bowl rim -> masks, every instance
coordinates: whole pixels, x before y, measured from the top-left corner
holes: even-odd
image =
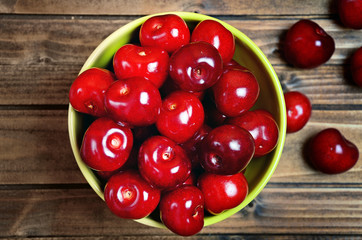
[[[96,59],[100,57],[103,51],[120,33],[129,28],[134,29],[138,27],[149,18],[155,16],[169,14],[175,14],[186,20],[199,21],[209,19],[217,21],[224,25],[229,30],[233,33],[236,38],[241,39],[245,46],[251,50],[258,58],[270,77],[278,100],[279,117],[279,134],[277,146],[273,151],[274,155],[264,175],[256,185],[251,193],[250,191],[242,203],[236,207],[225,211],[220,214],[206,217],[204,226],[211,225],[226,219],[238,212],[246,206],[257,197],[269,181],[275,170],[280,160],[285,142],[286,134],[286,109],[283,91],[277,75],[271,64],[265,55],[257,45],[252,40],[239,30],[227,23],[221,20],[204,14],[189,12],[163,12],[144,16],[134,20],[122,26],[106,37],[96,48],[87,59],[78,74],[94,66],[92,64]],[[68,129],[71,147],[78,166],[87,182],[104,202],[104,196],[100,181],[93,172],[81,159],[79,147],[76,141],[76,136],[72,130],[75,126],[74,116],[76,112],[69,102],[68,117]],[[152,227],[166,228],[161,222],[145,217],[145,218],[133,220]]]

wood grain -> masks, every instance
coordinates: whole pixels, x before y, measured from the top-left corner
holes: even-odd
[[[287,2],[282,0],[272,1],[253,0],[239,1],[203,1],[199,0],[173,1],[167,0],[150,2],[145,0],[127,1],[119,1],[115,0],[107,1],[85,1],[87,0],[75,1],[43,0],[34,2],[30,2],[26,0],[8,0],[0,2],[0,13],[25,14],[69,14],[92,15],[141,15],[161,12],[178,11],[200,12],[201,13],[210,15],[292,15],[321,15],[327,15],[335,13],[336,9],[334,1],[328,0],[320,0],[316,1],[310,0],[305,1]]]
[[[286,234],[290,233],[301,234],[362,234],[362,208],[361,204],[362,192],[360,188],[304,188],[287,188],[273,187],[266,187],[253,203],[238,213],[227,219],[211,226],[204,227],[199,237],[215,234],[225,233],[238,235],[247,234]],[[0,210],[3,219],[0,223],[0,231],[3,237],[15,237],[52,236],[75,237],[100,236],[104,237],[127,236],[173,236],[168,230],[149,227],[135,222],[131,220],[121,219],[111,213],[104,202],[90,189],[34,189],[32,190],[0,190]]]
[[[67,104],[70,85],[77,75],[83,63],[100,42],[112,32],[130,21],[130,19],[118,19],[114,18],[108,19],[59,18],[53,19],[48,17],[40,18],[29,16],[23,17],[19,16],[15,18],[4,16],[0,22],[0,71],[4,74],[0,74],[0,103],[5,105],[16,104]],[[291,24],[291,20],[279,20],[267,21],[260,25],[260,20],[226,19],[225,21],[239,29],[249,36],[261,49],[266,55],[272,64],[286,90],[298,90],[308,93],[314,104],[362,104],[362,93],[349,79],[347,62],[351,54],[359,45],[362,40],[362,35],[357,31],[345,30],[329,20],[317,20],[321,25],[331,31],[336,42],[336,51],[332,58],[327,64],[313,70],[302,70],[291,67],[286,64],[281,56],[279,48],[280,37]]]

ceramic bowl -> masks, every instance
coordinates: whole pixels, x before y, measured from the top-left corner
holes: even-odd
[[[238,206],[215,216],[206,214],[205,219],[205,226],[219,222],[229,217],[242,209],[250,203],[262,190],[268,182],[277,166],[282,153],[285,140],[286,130],[286,113],[283,93],[277,76],[273,68],[267,58],[254,42],[236,28],[220,20],[201,14],[186,12],[171,12],[177,14],[185,20],[191,31],[196,25],[199,22],[206,19],[213,19],[221,23],[234,34],[236,42],[236,49],[234,58],[237,62],[251,70],[258,80],[260,87],[260,94],[257,102],[254,107],[265,109],[272,113],[279,127],[279,138],[276,148],[269,154],[261,158],[253,159],[248,166],[245,175],[249,184],[249,192],[245,200]],[[113,56],[118,49],[126,43],[137,42],[139,30],[142,23],[153,15],[149,15],[135,20],[119,28],[105,39],[93,52],[86,61],[80,71],[80,73],[92,67],[111,68]],[[77,163],[83,175],[95,192],[104,200],[103,189],[104,185],[91,169],[85,165],[80,156],[80,148],[83,135],[92,120],[84,114],[77,112],[69,104],[68,124],[71,146]],[[165,227],[160,220],[158,214],[151,214],[150,216],[135,221],[151,226],[163,228]],[[154,14],[161,15],[166,13]]]

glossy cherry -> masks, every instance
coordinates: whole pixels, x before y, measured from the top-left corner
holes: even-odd
[[[204,225],[204,198],[202,193],[197,187],[189,185],[185,185],[177,188],[171,191],[167,191],[165,195],[162,196],[159,207],[161,220],[168,229],[177,234],[183,236],[190,236],[195,234],[201,231]]]
[[[225,124],[210,131],[201,144],[200,155],[200,162],[203,168],[208,172],[217,174],[228,175],[239,173],[250,163],[255,151],[255,144],[252,135],[246,130],[234,125]]]
[[[150,46],[159,48],[164,49],[170,53],[174,52],[176,50],[190,41],[190,31],[186,23],[182,18],[177,15],[173,14],[165,14],[151,17],[144,22],[141,27],[139,34],[139,38],[142,46]]]
[[[308,154],[310,163],[318,170],[324,173],[331,174],[336,174],[344,172],[352,168],[357,162],[359,157],[359,153],[358,149],[355,144],[346,139],[341,133],[340,131],[334,128],[328,128],[321,131],[314,136],[311,141],[308,150]]]
[[[210,173],[205,172],[201,175],[198,180],[198,186],[202,192],[204,196],[205,202],[205,209],[213,214],[219,214],[226,210],[236,207],[242,203],[245,199],[248,193],[249,188],[248,183],[243,173],[239,173],[231,175],[222,175]]]
[[[111,212],[118,216],[122,218],[133,219],[138,219],[143,218],[147,216],[154,211],[159,203],[160,199],[160,190],[154,188],[147,183],[140,175],[137,171],[133,170],[129,170],[127,171],[118,173],[112,176],[107,183],[104,190],[104,195],[105,201],[107,205]]]
[[[235,117],[240,115],[249,110],[255,103],[259,96],[260,88],[258,83],[254,75],[250,71],[246,71],[239,69],[233,68],[225,71],[219,80],[212,88],[214,96],[214,100],[217,108],[220,112],[229,117]]]
[[[245,129],[249,131],[249,132],[253,137],[255,144],[255,150],[254,157],[260,157],[265,155],[272,151],[276,146],[278,139],[279,133],[279,129],[277,124],[272,115],[267,110],[257,109],[259,110],[249,111],[242,115],[238,117],[228,119],[227,123],[236,125]]]
[[[163,136],[154,136],[147,139],[140,147],[138,158],[138,165],[141,175],[153,186],[162,189],[173,187],[185,181],[189,176],[191,172],[191,162],[183,149],[173,141]]]
[[[309,119],[310,118],[312,109],[311,104],[307,96],[300,92],[296,91],[290,91],[292,92],[288,92],[284,93],[284,97],[286,106],[287,116],[287,132],[290,133],[296,132],[300,130],[305,126]]]
[[[223,63],[220,55],[217,49],[209,43],[200,41],[202,42],[193,42],[185,45],[172,54],[170,58],[169,73],[174,82],[178,85],[181,90],[197,92],[202,91],[214,85],[222,73],[223,67]]]
[[[284,56],[287,62],[299,68],[314,68],[328,61],[331,57],[334,52],[335,48],[335,44],[333,38],[325,32],[323,28],[316,23],[310,20],[303,19],[294,24],[287,32],[284,42],[283,50]]]
[[[80,112],[89,114],[98,117],[106,116],[106,112],[104,106],[104,93],[112,83],[116,80],[114,74],[108,70],[100,68],[91,68],[81,73],[74,81],[71,86],[69,93],[69,100],[71,104],[74,109]]]
[[[118,80],[109,87],[105,94],[105,105],[108,115],[117,122],[125,122],[132,126],[147,126],[155,123],[159,114],[162,103],[161,97],[158,89],[150,82],[140,77],[135,77],[123,80]]]
[[[355,83],[359,86],[362,87],[362,47],[361,47],[355,51],[351,59],[351,66],[352,78]]]
[[[339,17],[343,25],[346,27],[354,29],[362,29],[362,1],[360,0],[338,0],[338,6],[337,4]]]
[[[200,165],[199,157],[198,155],[201,144],[203,140],[212,129],[212,128],[205,124],[203,124],[199,130],[188,140],[180,145],[185,151],[187,154],[192,163],[192,168],[198,168]]]
[[[235,39],[233,35],[229,30],[216,20],[212,20],[208,19],[209,20],[204,20],[199,23],[198,24],[193,31],[191,35],[191,42],[204,41],[209,43],[213,45],[219,52],[222,58],[223,62],[229,62],[233,58],[235,50]]]
[[[90,168],[100,171],[113,171],[120,168],[127,160],[130,154],[133,144],[133,137],[132,132],[129,128],[121,126],[108,118],[103,117],[95,120],[89,127],[85,133],[83,139],[80,151],[82,159]]]
[[[143,47],[132,44],[126,44],[117,50],[115,54],[113,59],[113,63],[114,71],[118,79],[125,79],[135,77],[143,77],[151,82],[158,88],[164,83],[168,74],[169,57],[168,53],[164,50],[157,47]]]
[[[163,101],[160,113],[157,120],[156,125],[159,132],[163,135],[169,138],[178,143],[182,143],[186,141],[192,137],[199,129],[203,125],[204,119],[204,112],[203,107],[200,101],[194,94],[182,91],[175,91],[166,97]]]

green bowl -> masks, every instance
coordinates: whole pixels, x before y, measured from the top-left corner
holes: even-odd
[[[253,159],[248,166],[245,175],[249,184],[249,192],[245,200],[238,206],[232,209],[226,211],[218,215],[205,215],[205,226],[219,222],[238,212],[250,203],[262,190],[268,182],[277,166],[282,153],[286,134],[286,113],[283,93],[277,76],[273,68],[261,50],[244,34],[237,29],[230,25],[217,19],[201,14],[185,12],[167,12],[167,13],[154,14],[159,15],[171,13],[176,14],[183,18],[192,30],[198,22],[207,19],[212,19],[220,22],[235,35],[236,43],[236,49],[234,57],[235,60],[252,71],[258,80],[260,87],[260,94],[257,102],[254,107],[255,109],[260,108],[270,111],[274,116],[279,128],[279,138],[276,148],[269,154],[261,158]],[[143,22],[154,15],[148,15],[133,21],[123,26],[114,32],[103,41],[93,52],[86,61],[81,70],[80,73],[92,67],[111,68],[113,56],[118,49],[125,44],[131,42],[137,42],[139,29]],[[87,116],[76,111],[69,104],[68,122],[69,134],[71,146],[77,163],[83,175],[95,192],[104,200],[103,188],[104,184],[97,177],[91,169],[85,165],[80,156],[80,147],[83,135],[92,120]],[[144,218],[135,221],[151,226],[165,228],[156,213]]]

